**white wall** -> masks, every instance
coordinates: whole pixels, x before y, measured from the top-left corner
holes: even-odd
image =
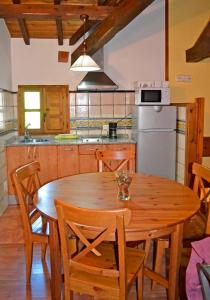
[[[119,84],[120,88],[124,89],[133,88],[133,81],[138,80],[160,79],[164,79],[164,52],[165,48],[164,39],[164,0],[157,0],[141,14],[134,19],[131,23],[113,38],[104,48],[104,69],[111,78]],[[64,46],[58,46],[57,40],[38,40],[33,39],[30,46],[25,45],[22,39],[11,39],[13,90],[16,91],[18,84],[69,84],[70,90],[75,90],[78,83],[84,77],[85,73],[79,72],[74,72],[69,70],[70,63],[57,63],[58,50],[72,52],[77,45],[73,47],[68,46],[68,40],[66,40]]]
[[[129,89],[133,89],[133,82],[136,80],[149,80],[154,79],[165,80],[165,13],[164,0],[158,0],[148,7],[143,13],[138,16],[125,28],[120,32],[104,47],[105,57],[104,63],[106,72],[110,75],[110,77],[116,80],[121,87]]]
[[[3,20],[0,20],[0,88],[11,90],[12,85],[11,82],[11,60],[10,41],[11,41],[10,38],[8,31],[5,24]]]

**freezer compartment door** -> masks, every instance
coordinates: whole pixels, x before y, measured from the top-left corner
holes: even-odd
[[[159,129],[170,128],[175,129],[176,127],[176,114],[177,110],[175,106],[137,106],[135,107],[136,111],[135,113],[136,119],[136,129],[137,131],[143,129]]]
[[[164,177],[175,180],[176,153],[176,131],[161,131],[157,132],[149,131],[142,131],[137,134],[137,172],[141,172]]]

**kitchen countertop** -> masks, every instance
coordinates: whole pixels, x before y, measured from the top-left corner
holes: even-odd
[[[86,136],[80,137],[76,139],[68,139],[60,140],[54,139],[54,136],[37,136],[31,137],[35,139],[40,138],[41,138],[48,141],[36,142],[23,142],[24,138],[23,136],[17,136],[7,142],[5,146],[9,147],[12,146],[32,146],[37,145],[35,146],[60,145],[79,145],[100,144],[135,144],[136,142],[135,140],[131,138],[130,139],[128,135],[119,135],[119,137],[117,138],[112,138],[96,136]],[[95,138],[95,140],[93,141],[85,142],[84,140],[88,139],[89,138]],[[96,141],[97,137],[100,140]]]

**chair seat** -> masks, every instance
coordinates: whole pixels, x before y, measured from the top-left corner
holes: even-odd
[[[119,299],[119,286],[117,272],[116,270],[116,277],[109,277],[106,270],[115,270],[116,268],[115,246],[110,243],[104,243],[95,248],[103,255],[99,256],[89,252],[85,257],[78,261],[85,264],[91,268],[96,268],[95,274],[89,274],[87,269],[87,272],[75,270],[72,267],[72,273],[70,277],[71,287],[72,290],[77,291],[78,284],[81,292],[81,285],[84,280],[83,292],[88,294],[97,295],[97,297],[104,297],[104,295],[107,295],[107,299],[109,294]],[[126,247],[126,254],[127,276],[127,284],[132,286],[134,276],[133,275],[137,273],[143,264],[145,253],[139,249],[131,248]],[[100,274],[101,269],[105,269],[103,274],[103,270]],[[98,267],[100,270],[96,271]]]

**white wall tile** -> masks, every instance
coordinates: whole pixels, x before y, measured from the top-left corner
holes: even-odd
[[[186,107],[179,106],[178,109],[178,120],[185,121],[186,121]]]

